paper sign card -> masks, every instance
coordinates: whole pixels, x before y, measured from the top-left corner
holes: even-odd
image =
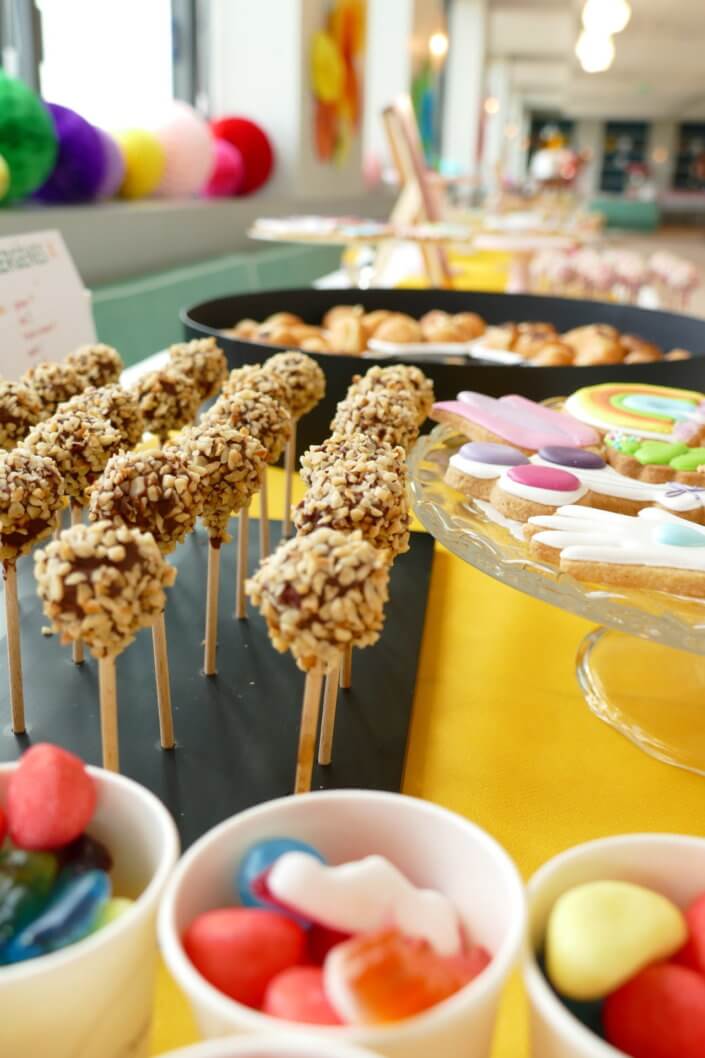
[[[78,346],[97,341],[89,297],[60,232],[48,231],[0,238],[0,375],[7,379],[17,379],[29,368],[41,360],[61,361]]]

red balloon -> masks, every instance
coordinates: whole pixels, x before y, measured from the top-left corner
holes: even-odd
[[[240,151],[244,162],[245,177],[238,193],[245,195],[254,192],[264,185],[270,177],[274,163],[274,152],[268,136],[257,124],[245,118],[232,116],[213,121],[211,125],[215,137],[229,142]]]

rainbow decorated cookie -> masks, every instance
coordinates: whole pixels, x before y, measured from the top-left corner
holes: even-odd
[[[565,410],[575,418],[604,432],[623,431],[640,437],[666,441],[673,440],[696,444],[705,433],[705,396],[699,392],[637,383],[604,383],[579,389],[565,401]]]
[[[563,507],[553,515],[534,517],[528,525],[532,533],[530,547],[536,557],[559,565],[561,570],[571,574],[580,580],[594,583],[659,590],[699,598],[705,597],[705,527],[694,525],[665,511],[651,508],[634,517],[582,507]]]
[[[677,480],[696,485],[705,485],[705,447],[693,447],[679,441],[646,440],[630,434],[611,433],[605,438],[606,454],[611,465],[622,474],[652,482],[662,482]]]
[[[446,483],[467,496],[485,500],[489,499],[494,483],[508,467],[526,465],[530,462],[527,456],[512,446],[485,442],[471,442],[462,446],[458,452],[451,457],[445,479]]]
[[[508,467],[494,483],[490,496],[490,502],[501,514],[510,519],[523,522],[536,515],[547,514],[561,506],[578,503],[584,498],[588,490],[577,475],[561,468],[542,465],[531,464]]]
[[[513,446],[526,454],[530,454],[547,445],[595,446],[600,443],[599,434],[592,428],[563,412],[559,412],[517,395],[509,395],[498,399],[470,391],[459,393],[457,401],[440,402],[433,405],[431,416],[435,421],[448,424],[472,440]]]

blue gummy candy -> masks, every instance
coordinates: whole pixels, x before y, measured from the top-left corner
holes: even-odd
[[[280,911],[283,915],[287,913],[282,907],[257,896],[253,890],[253,886],[257,879],[264,875],[283,854],[294,851],[303,852],[315,857],[322,863],[327,862],[319,851],[307,843],[289,838],[270,838],[251,846],[244,855],[238,867],[236,878],[236,887],[242,906],[255,908],[274,909]],[[309,926],[310,922],[290,912],[290,917],[305,927]]]
[[[76,876],[60,877],[54,895],[42,913],[12,938],[0,954],[4,963],[14,963],[37,957],[71,945],[89,934],[97,915],[111,895],[111,884],[109,876],[102,870],[91,870]]]

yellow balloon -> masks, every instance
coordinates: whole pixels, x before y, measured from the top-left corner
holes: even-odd
[[[132,199],[146,197],[156,190],[163,177],[166,161],[163,147],[155,135],[145,130],[136,129],[117,133],[116,138],[123,153],[125,164],[125,176],[119,193],[122,197]]]
[[[9,167],[4,157],[0,154],[0,201],[6,196],[10,183],[10,172]]]

